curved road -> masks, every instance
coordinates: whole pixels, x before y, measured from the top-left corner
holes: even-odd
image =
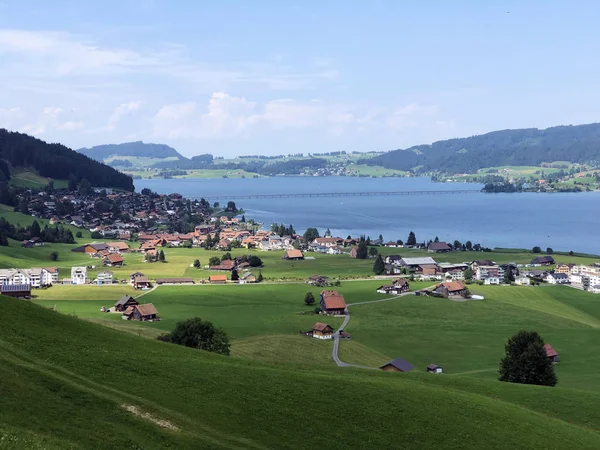
[[[339,353],[339,346],[340,342],[339,335],[339,330],[344,330],[350,320],[350,314],[348,308],[352,306],[384,302],[394,300],[398,298],[410,295],[415,295],[415,292],[406,292],[389,298],[348,304],[345,311],[346,312],[344,320],[342,324],[334,334],[333,337],[334,343],[332,353],[332,358],[338,367],[353,367],[374,370],[378,370],[377,368],[347,363],[340,360],[338,353]]]

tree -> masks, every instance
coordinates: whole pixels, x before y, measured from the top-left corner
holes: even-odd
[[[216,256],[211,256],[209,260],[209,266],[217,266],[221,264],[221,262],[220,258]]]
[[[241,223],[245,223],[246,221],[245,215],[242,215],[241,219]]]
[[[416,237],[413,231],[410,231],[406,244],[408,246],[414,246],[417,244]]]
[[[403,245],[403,241],[400,239],[396,241],[397,245]]]
[[[501,360],[499,369],[500,377],[500,381],[547,386],[556,386],[557,380],[552,363],[546,354],[544,347],[544,342],[537,332],[522,330],[510,338],[505,347],[506,354]]]
[[[546,253],[548,254],[552,254],[553,253],[553,249],[549,247],[546,249]]]
[[[237,269],[233,269],[231,273],[231,281],[238,281],[239,279],[239,275]]]
[[[175,329],[170,333],[159,336],[159,340],[176,344],[229,356],[230,352],[230,346],[227,335],[223,330],[215,327],[211,322],[196,317],[191,319],[177,323]]]
[[[470,268],[465,269],[463,273],[464,277],[466,281],[471,281],[473,278],[474,274],[473,270],[469,267]]]
[[[377,275],[382,275],[385,271],[385,263],[381,255],[378,255],[374,263],[373,268],[373,272]]]
[[[303,235],[303,240],[304,238],[305,243],[309,243],[313,241],[315,239],[319,237],[320,237],[319,232],[317,228],[307,228],[307,229]]]
[[[76,237],[78,238],[82,238],[83,236],[82,232],[81,231],[77,231],[76,233]]]
[[[437,243],[439,242],[439,238],[437,235],[434,239],[434,242]]]
[[[238,210],[237,209],[235,202],[232,201],[228,201],[225,211],[234,213]]]
[[[54,251],[50,253],[49,258],[52,261],[57,261],[59,257],[59,256],[58,252]]]
[[[358,244],[357,248],[356,257],[358,259],[367,259],[368,257],[368,247],[366,241],[362,241]]]
[[[214,202],[213,206],[214,208],[218,208],[220,207],[220,203],[218,202]]]
[[[466,249],[466,250],[471,251],[473,248],[472,242],[471,241],[467,241],[465,245]]]
[[[541,248],[539,246],[535,246],[534,248],[533,246],[532,253],[541,253]]]
[[[40,237],[41,233],[41,229],[39,223],[38,224],[37,220],[34,220],[30,228],[30,233],[31,237]]]
[[[378,239],[379,239],[380,242],[383,243],[383,236],[384,235],[380,234]]]
[[[313,294],[311,293],[313,292],[307,292],[305,295],[304,299],[304,303],[308,306],[310,306],[314,304],[315,303],[315,299]]]
[[[571,250],[570,252],[569,250],[569,256],[573,256],[574,254],[575,253]]]
[[[158,260],[161,262],[165,262],[165,254],[163,250],[161,249],[158,255]]]
[[[247,261],[251,268],[252,267],[261,267],[263,264],[262,260],[257,256],[256,255],[252,255],[248,257]]]
[[[226,253],[221,257],[221,261],[230,260],[232,259],[231,253],[228,252]]]
[[[376,247],[370,247],[369,250],[369,256],[374,257],[378,255],[379,253]]]
[[[509,267],[505,270],[503,280],[505,284],[510,284],[515,281],[515,278],[512,269]]]
[[[201,266],[201,264],[199,259],[195,259],[193,263],[193,267],[197,268],[198,270]]]
[[[23,214],[29,214],[29,212],[28,205],[26,200],[22,200],[19,205],[18,211]]]
[[[263,281],[264,279],[263,274],[262,276],[262,271],[259,271],[259,274],[257,278],[257,283],[259,283]]]

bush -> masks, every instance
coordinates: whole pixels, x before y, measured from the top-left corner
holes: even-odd
[[[193,267],[197,268],[198,270],[201,266],[201,264],[199,260],[199,259],[195,259],[193,263]]]
[[[258,256],[252,255],[250,256],[249,256],[247,261],[251,268],[252,267],[260,267],[263,265],[262,261]]]
[[[52,261],[58,261],[59,256],[58,252],[54,251],[50,253],[49,258]]]
[[[198,349],[230,356],[230,346],[227,335],[223,330],[215,327],[211,322],[196,317],[185,321],[177,323],[175,330],[168,334],[164,334],[158,337],[159,340]]]
[[[83,236],[82,232],[81,231],[77,231],[76,233],[76,237],[78,238],[82,238]]]

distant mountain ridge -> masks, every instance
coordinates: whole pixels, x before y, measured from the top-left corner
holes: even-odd
[[[411,171],[418,173],[435,171],[453,174],[464,173],[472,173],[482,168],[504,166],[536,166],[546,162],[565,161],[573,163],[583,163],[600,160],[600,122],[586,125],[552,127],[545,129],[521,129],[496,131],[476,136],[439,141],[429,145],[419,145],[404,149],[395,150],[372,158],[358,160],[360,164],[379,165],[391,169]]]
[[[165,144],[145,143],[141,141],[136,141],[127,143],[98,145],[90,148],[81,148],[76,151],[98,161],[103,161],[108,158],[116,156],[144,157],[162,159],[175,157],[180,160],[188,160],[175,149]]]
[[[10,180],[10,168],[22,167],[35,169],[40,176],[54,179],[71,180],[79,182],[85,179],[93,186],[119,188],[130,191],[134,190],[133,181],[131,177],[58,143],[48,143],[26,134],[0,129],[0,169],[2,181]]]

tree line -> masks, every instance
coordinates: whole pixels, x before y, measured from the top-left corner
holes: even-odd
[[[47,225],[42,229],[37,221],[34,221],[31,226],[27,227],[15,226],[2,217],[0,220],[0,245],[4,246],[8,246],[8,238],[20,241],[28,240],[35,237],[39,237],[42,241],[52,243],[59,243],[74,244],[75,240],[71,230],[60,225],[53,227]]]

